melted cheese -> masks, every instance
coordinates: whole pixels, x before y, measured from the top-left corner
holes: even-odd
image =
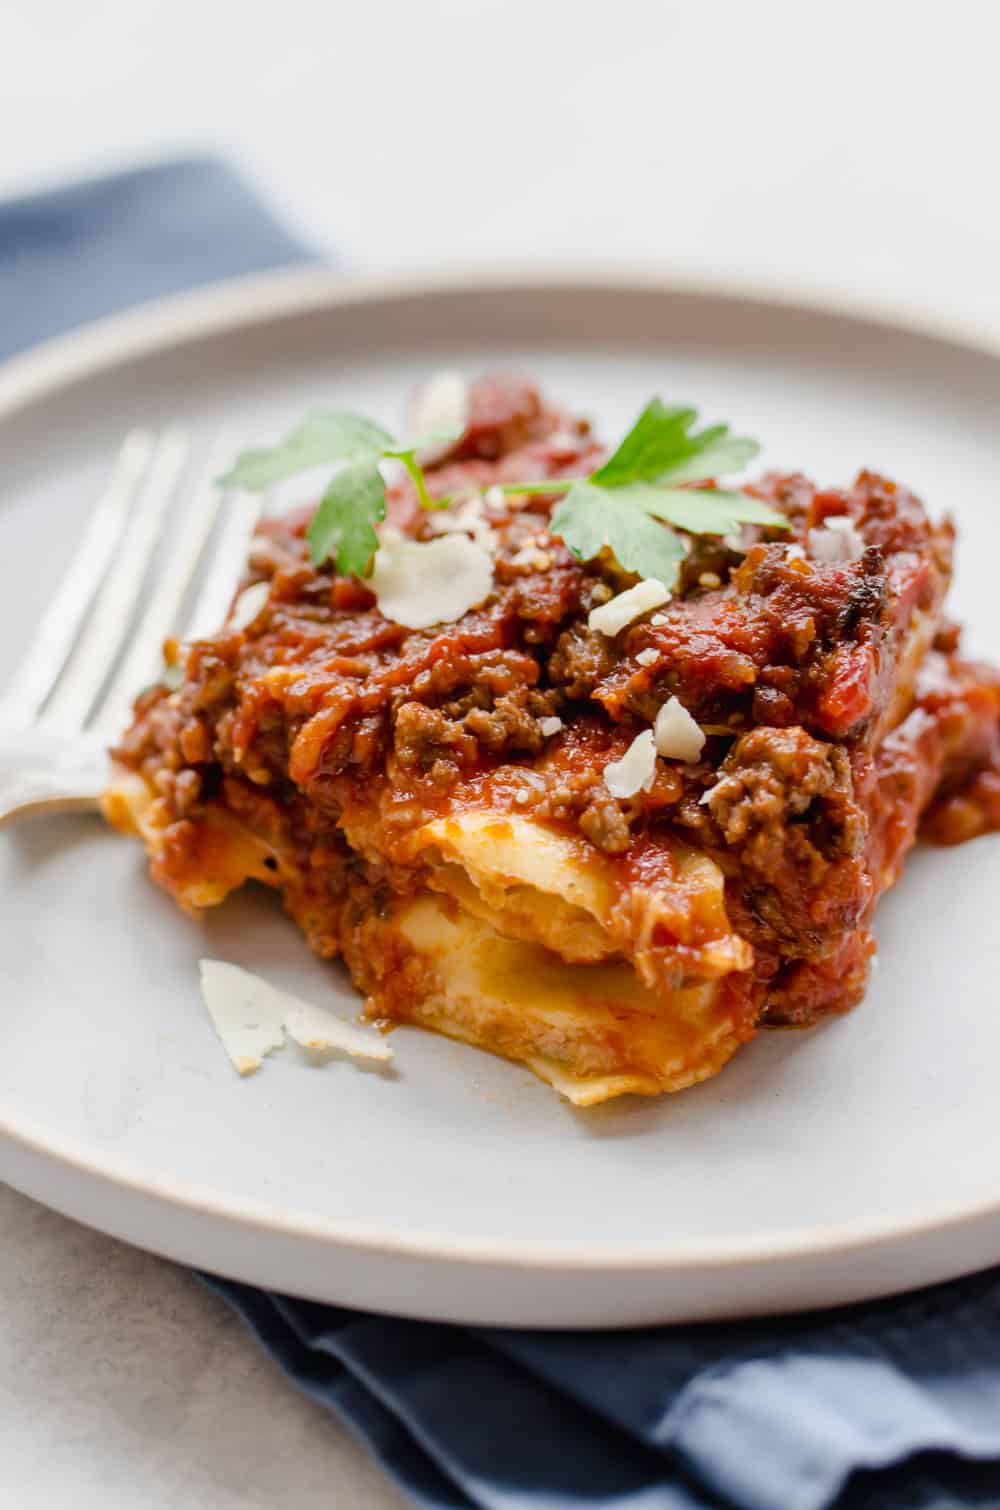
[[[718,978],[733,971],[749,969],[754,958],[750,946],[731,930],[725,906],[724,876],[711,858],[680,844],[664,841],[662,874],[626,887],[611,858],[578,839],[524,815],[469,811],[438,819],[416,831],[408,843],[406,860],[428,860],[427,885],[454,897],[464,909],[510,937],[539,943],[568,963],[591,963],[623,956],[629,958],[647,987],[674,986],[681,979]]]
[[[600,920],[606,917],[614,897],[614,886],[596,854],[592,864],[584,860],[579,840],[542,825],[528,816],[470,812],[433,821],[418,831],[418,848],[433,845],[446,857],[458,860],[476,881],[504,885],[519,883],[557,896]]]
[[[429,885],[453,895],[468,911],[493,922],[501,931],[518,938],[539,940],[569,961],[597,961],[617,951],[606,930],[615,897],[614,882],[598,856],[585,858],[579,842],[521,815],[499,815],[486,812],[469,812],[433,821],[414,835],[413,849],[444,860],[429,871]]]
[[[542,947],[503,937],[486,923],[429,896],[409,903],[396,919],[395,930],[424,966],[418,989],[410,976],[406,992],[391,1005],[393,1015],[524,1063],[577,1105],[587,1105],[627,1091],[648,1094],[680,1089],[717,1072],[745,1036],[736,1015],[724,1006],[720,987],[706,980],[668,993],[643,987],[633,969],[624,962],[569,965]],[[372,1010],[382,1010],[376,997]]]

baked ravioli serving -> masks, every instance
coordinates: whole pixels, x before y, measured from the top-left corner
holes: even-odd
[[[241,455],[226,485],[264,493],[302,469],[331,464],[320,504],[260,522],[228,621],[209,638],[167,646],[164,682],[143,692],[117,749],[106,815],[144,840],[154,877],[190,912],[217,904],[249,878],[274,887],[318,954],[343,956],[373,1021],[421,1025],[525,1064],[579,1106],[627,1092],[677,1091],[713,1074],[763,1025],[812,1023],[860,1001],[873,952],[872,911],[918,835],[949,844],[1000,827],[1000,676],[959,656],[957,629],[942,617],[954,536],[903,486],[865,470],[846,488],[818,488],[799,473],[734,484],[758,448],[723,425],[700,428],[693,410],[651,401],[615,451],[519,378],[438,376],[416,397],[410,439],[352,413],[318,410],[280,444]]]

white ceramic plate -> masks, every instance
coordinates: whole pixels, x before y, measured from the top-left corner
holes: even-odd
[[[671,1099],[627,1100],[578,1114],[522,1069],[407,1029],[395,1034],[396,1074],[386,1078],[343,1063],[308,1069],[289,1048],[246,1083],[231,1072],[198,998],[198,956],[228,957],[351,1017],[357,1004],[339,969],[316,961],[268,893],[247,892],[197,926],[146,881],[139,849],[83,817],[34,823],[0,835],[0,1175],[30,1194],[92,1225],[177,1259],[306,1296],[417,1316],[503,1324],[599,1326],[788,1309],[867,1297],[954,1275],[1000,1259],[1000,1115],[997,1094],[1000,841],[917,855],[878,917],[882,967],[855,1013],[811,1032],[763,1034],[715,1081]],[[954,605],[983,649],[995,624],[1000,531],[1000,357],[967,336],[723,292],[590,278],[421,288],[354,288],[312,271],[216,290],[96,327],[0,371],[0,687],[27,643],[119,437],[130,424],[179,418],[207,435],[225,422],[250,435],[271,435],[311,400],[333,400],[395,419],[412,384],[430,368],[517,365],[614,434],[652,392],[691,401],[768,442],[764,462],[801,467],[828,481],[847,480],[861,463],[901,476],[958,519],[962,544]]]

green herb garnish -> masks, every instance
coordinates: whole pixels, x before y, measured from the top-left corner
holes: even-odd
[[[689,486],[744,467],[760,450],[756,441],[733,435],[724,423],[696,430],[697,410],[681,406],[667,407],[656,397],[649,402],[612,455],[589,476],[500,485],[505,495],[565,494],[552,514],[550,527],[580,560],[591,560],[607,547],[623,569],[672,584],[687,547],[677,532],[723,536],[747,523],[787,530],[786,517],[738,489]],[[275,448],[245,451],[222,483],[259,491],[308,468],[329,462],[340,463],[307,530],[312,560],[317,565],[330,556],[339,572],[368,575],[379,543],[374,525],[385,518],[385,485],[379,465],[390,458],[401,462],[412,479],[422,508],[441,508],[451,500],[431,498],[417,452],[458,436],[446,434],[403,443],[365,417],[338,411],[317,411]]]
[[[420,450],[458,438],[458,431],[401,442],[374,421],[346,411],[318,411],[312,413],[277,446],[243,451],[232,470],[219,480],[221,485],[260,492],[305,470],[327,463],[341,463],[327,487],[307,531],[312,561],[318,566],[329,557],[342,574],[363,576],[370,574],[372,559],[379,546],[374,525],[385,518],[385,483],[379,466],[386,460],[399,460],[412,478],[422,508],[441,507],[428,493],[423,472],[416,458]]]
[[[732,435],[725,424],[696,431],[697,410],[665,405],[656,397],[646,407],[610,458],[587,479],[573,481],[551,517],[551,528],[580,559],[589,559],[606,546],[626,570],[660,578],[670,586],[686,549],[675,528],[694,534],[727,534],[746,522],[788,529],[786,518],[741,491],[679,486],[704,481],[745,466],[760,450],[755,440]]]

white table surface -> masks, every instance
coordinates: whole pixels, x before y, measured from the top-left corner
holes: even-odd
[[[0,195],[172,152],[208,147],[236,157],[297,228],[323,246],[338,246],[350,270],[379,272],[491,264],[616,263],[758,280],[802,290],[882,295],[1000,324],[1000,196],[996,195],[998,8],[980,0],[954,0],[945,8],[900,0],[845,0],[825,8],[791,0],[631,0],[571,5],[568,0],[284,0],[277,6],[206,0],[8,0],[0,9]],[[401,1499],[341,1428],[287,1385],[222,1306],[184,1272],[68,1222],[12,1192],[0,1190],[0,1501],[27,1510],[230,1510],[392,1509]]]

